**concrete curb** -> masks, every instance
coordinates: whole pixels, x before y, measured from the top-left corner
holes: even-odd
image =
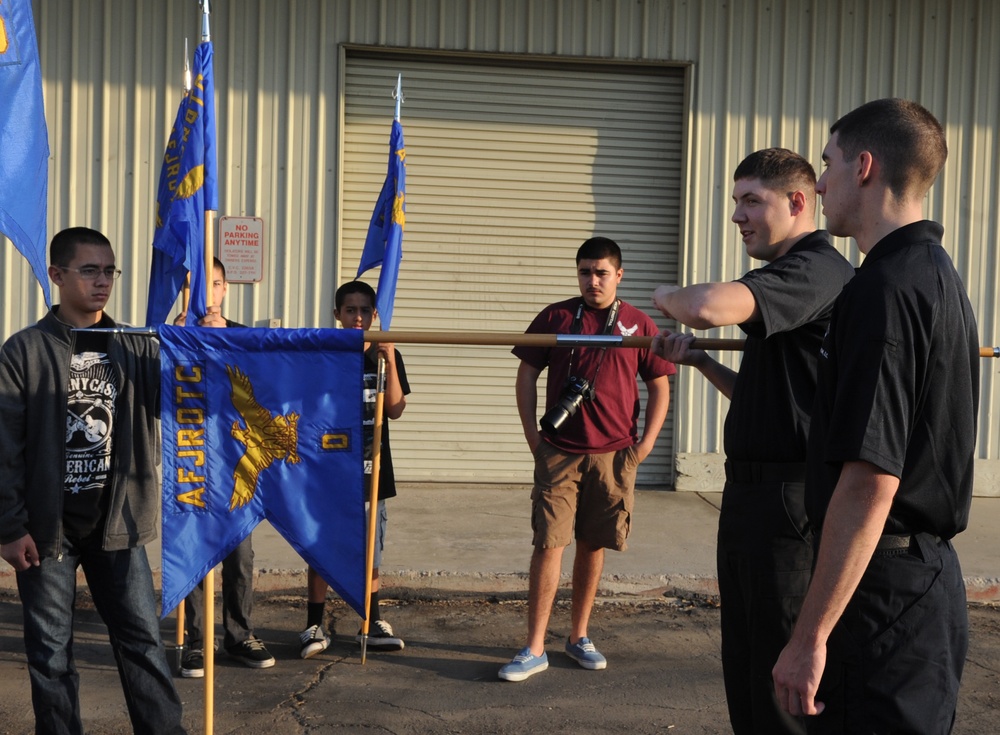
[[[387,595],[414,596],[432,595],[436,596],[499,595],[520,598],[527,598],[528,577],[526,573],[461,573],[445,571],[402,570],[382,573],[382,579]],[[652,575],[629,575],[605,574],[598,591],[601,596],[708,598],[718,597],[718,580],[711,576],[676,574]],[[306,587],[306,569],[272,569],[260,568],[255,571],[255,593],[265,596],[304,596]],[[967,599],[976,603],[1000,603],[1000,578],[978,577],[965,577]],[[17,591],[16,574],[9,567],[0,572],[0,590]],[[87,587],[83,572],[78,572],[78,588],[85,591]],[[569,589],[571,579],[564,573],[559,587]],[[154,573],[154,587],[160,590],[160,576],[158,568]],[[216,574],[216,588],[221,590],[221,575]]]

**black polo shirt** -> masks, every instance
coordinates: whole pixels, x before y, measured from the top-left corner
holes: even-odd
[[[815,394],[817,355],[831,315],[834,301],[854,273],[854,268],[830,243],[826,231],[816,231],[801,238],[787,253],[763,267],[750,271],[737,281],[751,289],[762,320],[739,325],[747,336],[744,352],[725,425],[724,445],[729,460],[763,462],[805,462],[810,413]]]
[[[971,501],[979,387],[979,344],[976,321],[966,291],[950,259],[941,246],[942,226],[923,220],[897,229],[876,244],[837,301],[820,359],[818,389],[810,436],[806,505],[812,524],[820,526],[845,461],[866,461],[901,479],[884,532],[888,533],[931,533],[948,539],[966,528]]]

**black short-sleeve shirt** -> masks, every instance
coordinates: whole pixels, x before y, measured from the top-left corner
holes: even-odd
[[[766,462],[805,462],[810,413],[815,394],[817,356],[836,298],[854,273],[854,268],[830,243],[826,231],[816,231],[803,237],[786,253],[763,267],[750,271],[739,279],[752,292],[762,319],[740,325],[747,338],[725,425],[725,453],[730,460]]]
[[[901,479],[885,529],[885,533],[931,533],[948,539],[966,528],[971,501],[979,387],[979,343],[975,318],[963,284],[941,243],[943,229],[936,222],[922,221],[897,229],[874,245],[856,275],[838,299],[820,357],[818,389],[809,441],[809,469],[807,481],[807,510],[813,523],[820,526],[845,461],[866,461]]]
[[[374,420],[377,395],[378,345],[374,343],[364,354],[364,423],[365,499],[369,497],[372,468],[372,438],[374,434]],[[378,499],[383,500],[397,495],[390,443],[389,419],[383,408],[383,415],[381,436]],[[394,365],[404,397],[411,392],[402,356],[398,350],[394,350]]]

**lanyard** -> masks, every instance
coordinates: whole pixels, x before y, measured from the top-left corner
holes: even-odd
[[[620,307],[620,300],[616,299],[610,308],[605,326],[602,334],[606,335],[610,335],[617,320]],[[585,303],[582,299],[579,305],[571,327],[571,334],[580,334],[582,329],[582,321]],[[592,388],[596,389],[596,379],[604,358],[607,347],[601,347],[601,352],[599,356],[593,377],[590,381]],[[573,364],[575,357],[576,347],[574,347],[571,352],[568,369],[568,377],[573,377]]]

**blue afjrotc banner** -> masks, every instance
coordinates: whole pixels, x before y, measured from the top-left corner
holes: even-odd
[[[205,271],[205,210],[218,211],[216,124],[214,102],[213,48],[211,42],[202,42],[195,51],[192,88],[182,100],[165,152],[159,180],[146,323],[149,327],[165,322],[188,273],[191,273],[191,296],[187,324],[192,325],[206,313],[206,280],[213,276]]]
[[[164,616],[173,610],[203,577],[235,548],[264,517],[355,611],[364,615],[366,520],[364,511],[362,406],[363,366],[363,332],[356,330],[312,329],[182,328],[162,325],[159,330],[161,345],[161,407],[163,446],[162,583]]]
[[[393,312],[395,295],[402,256],[402,240],[405,227],[405,149],[402,126],[398,120],[394,120],[391,130],[387,174],[371,219],[357,274],[358,278],[373,267],[381,266],[377,292],[376,306],[382,330],[390,330]]]

